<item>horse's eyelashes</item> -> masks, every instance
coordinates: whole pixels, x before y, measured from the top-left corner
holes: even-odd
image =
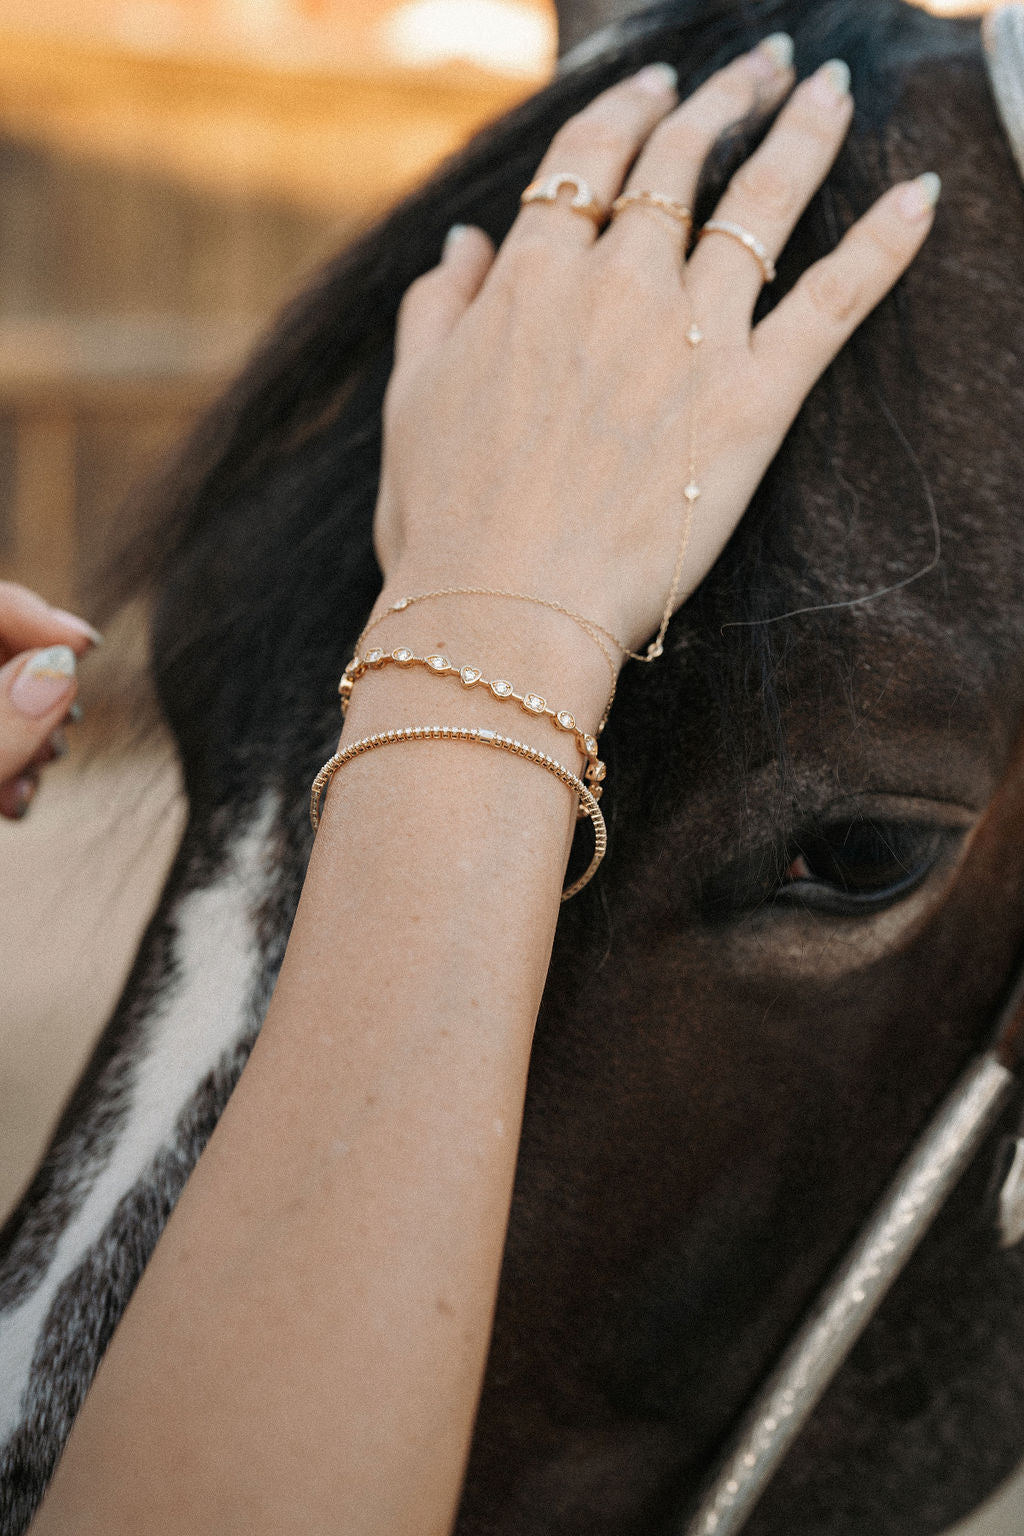
[[[796,909],[834,916],[867,917],[897,903],[918,888],[945,858],[960,831],[921,821],[874,818],[861,815],[809,826],[774,845],[751,852],[706,879],[703,894],[704,915],[715,923],[754,913],[765,915],[778,908],[791,913]]]
[[[799,834],[786,849],[786,866],[774,899],[789,904],[795,902],[850,915],[877,911],[905,897],[915,890],[934,868],[949,839],[945,830],[924,824],[856,818],[836,822]]]

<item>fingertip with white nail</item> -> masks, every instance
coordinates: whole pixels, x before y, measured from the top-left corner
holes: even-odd
[[[760,42],[754,52],[768,59],[775,70],[781,73],[789,71],[793,66],[795,47],[793,39],[788,33],[780,31],[769,35]]]
[[[18,673],[10,687],[8,696],[11,704],[22,715],[38,719],[51,712],[69,695],[75,684],[77,668],[75,653],[69,645],[56,645],[36,652],[30,656]]]
[[[941,191],[941,179],[935,172],[926,172],[903,186],[900,190],[898,198],[900,209],[904,216],[913,221],[922,219],[933,211],[939,199]]]
[[[89,642],[90,646],[97,647],[104,643],[104,638],[101,632],[79,616],[63,609],[55,608],[51,610],[54,617],[58,618],[62,624],[74,630]]]

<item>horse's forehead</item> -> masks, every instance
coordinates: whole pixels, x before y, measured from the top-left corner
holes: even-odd
[[[1024,667],[997,666],[997,649],[974,621],[963,627],[937,619],[924,594],[919,600],[893,598],[852,612],[826,631],[807,619],[787,638],[785,659],[773,680],[778,713],[774,723],[758,690],[750,689],[742,716],[733,716],[722,739],[712,701],[707,710],[690,712],[678,743],[678,785],[665,814],[685,845],[725,858],[750,847],[769,844],[799,828],[852,814],[879,814],[901,802],[902,812],[944,805],[979,814],[998,787],[1011,757],[1024,705]],[[708,752],[707,741],[723,741],[720,749]]]

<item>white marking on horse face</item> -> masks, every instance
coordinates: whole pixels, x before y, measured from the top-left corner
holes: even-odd
[[[160,1150],[170,1144],[183,1109],[207,1077],[252,1024],[251,1009],[261,962],[252,918],[269,880],[267,846],[277,801],[269,794],[229,855],[228,868],[215,883],[186,895],[178,909],[175,954],[179,972],[147,1021],[145,1043],[135,1063],[128,1107],[104,1166],[97,1167],[91,1189],[61,1235],[48,1266],[31,1293],[0,1316],[0,1448],[18,1426],[34,1353],[57,1291],[99,1238],[122,1197],[146,1174]]]

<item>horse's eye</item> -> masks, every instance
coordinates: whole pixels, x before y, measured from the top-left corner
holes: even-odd
[[[786,865],[774,899],[848,913],[876,911],[906,896],[924,880],[936,862],[943,845],[942,832],[933,826],[856,819],[834,823],[796,837],[785,853]]]

